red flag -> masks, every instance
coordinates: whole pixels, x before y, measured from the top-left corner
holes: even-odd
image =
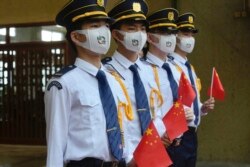
[[[215,68],[213,68],[212,80],[210,88],[208,90],[208,96],[213,97],[216,99],[223,100],[224,100],[225,94],[225,92],[222,84],[219,77],[218,73],[217,73]]]
[[[172,164],[172,162],[167,152],[155,127],[152,121],[151,122],[148,128],[144,134],[141,140],[134,153],[134,158],[138,167],[166,167]]]
[[[190,83],[183,72],[182,72],[179,83],[179,90],[178,88],[179,97],[180,101],[185,105],[191,107],[192,104],[196,96],[196,94]]]
[[[176,101],[173,105],[172,107],[165,116],[164,115],[163,121],[166,127],[168,136],[171,141],[173,140],[182,134],[186,131],[188,130],[186,118],[185,116],[183,104],[179,101]]]

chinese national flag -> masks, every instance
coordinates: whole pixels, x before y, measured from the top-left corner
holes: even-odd
[[[217,73],[215,68],[213,68],[212,82],[210,88],[208,90],[208,96],[214,97],[215,99],[224,100],[225,94],[225,92],[222,84],[218,75],[218,73]]]
[[[185,105],[191,107],[192,104],[196,96],[196,94],[190,83],[183,72],[182,72],[179,83],[179,90],[178,88],[179,97],[180,101]]]
[[[152,120],[148,128],[144,134],[139,144],[134,152],[134,158],[138,167],[166,167],[172,164],[172,162],[167,152],[155,127],[153,122]]]
[[[185,116],[183,104],[179,101],[176,101],[173,105],[172,107],[165,116],[164,115],[163,121],[166,127],[168,136],[171,141],[172,141],[176,138],[182,134],[186,131],[188,130],[187,123]]]

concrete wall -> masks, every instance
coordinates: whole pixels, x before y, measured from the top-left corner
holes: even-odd
[[[200,30],[196,37],[197,43],[194,53],[190,56],[190,60],[196,68],[198,74],[202,80],[203,85],[202,96],[204,101],[207,97],[206,92],[211,81],[210,80],[212,67],[215,66],[226,91],[226,98],[224,102],[217,102],[214,112],[203,118],[199,131],[199,159],[203,160],[222,161],[233,161],[250,162],[250,127],[249,123],[250,119],[250,100],[249,96],[250,90],[250,70],[249,66],[250,60],[250,32],[250,17],[235,19],[233,13],[243,8],[243,1],[235,0],[178,0],[178,6],[180,13],[191,12],[195,13],[197,17],[196,21],[197,26]]]
[[[223,102],[217,102],[216,107],[214,112],[203,118],[202,123],[199,129],[199,159],[213,161],[229,161],[250,162],[250,127],[249,123],[250,117],[250,70],[248,64],[250,61],[250,41],[250,17],[247,18],[235,19],[232,13],[243,8],[243,1],[239,0],[177,0],[180,13],[191,11],[197,15],[196,23],[200,31],[196,36],[197,43],[194,53],[190,55],[190,59],[194,66],[203,83],[202,97],[203,101],[207,98],[206,91],[209,85],[210,81],[212,67],[215,66],[219,74],[226,91],[226,100]],[[0,25],[6,24],[48,22],[54,21],[55,15],[68,0],[46,0],[41,1],[31,0],[0,0]],[[170,0],[147,0],[150,7],[150,12],[161,8],[170,6]],[[119,0],[110,0],[107,9],[109,10]]]
[[[53,23],[56,14],[63,6],[69,0],[40,0],[42,1],[36,0],[21,0],[23,1],[17,0],[1,0],[0,3],[0,25],[4,24],[31,23],[48,22],[52,21]]]

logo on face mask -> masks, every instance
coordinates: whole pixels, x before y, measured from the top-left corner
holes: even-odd
[[[139,41],[135,39],[132,40],[132,45],[134,46],[138,46],[139,45]]]
[[[191,48],[193,46],[190,44],[186,44],[187,49],[188,48]]]
[[[137,52],[141,51],[146,42],[147,38],[147,34],[146,33],[142,31],[130,32],[123,31],[119,31],[120,34],[124,36],[124,39],[120,41],[124,47],[128,50],[135,52]]]
[[[172,42],[167,41],[166,44],[167,47],[171,47],[172,46]]]
[[[106,44],[106,40],[104,36],[99,36],[98,35],[97,40],[100,45],[102,45]]]

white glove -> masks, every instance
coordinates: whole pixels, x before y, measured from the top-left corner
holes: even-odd
[[[189,108],[185,108],[184,111],[185,111],[185,115],[187,122],[190,122],[194,120],[195,118],[195,116],[193,110],[192,110]]]

